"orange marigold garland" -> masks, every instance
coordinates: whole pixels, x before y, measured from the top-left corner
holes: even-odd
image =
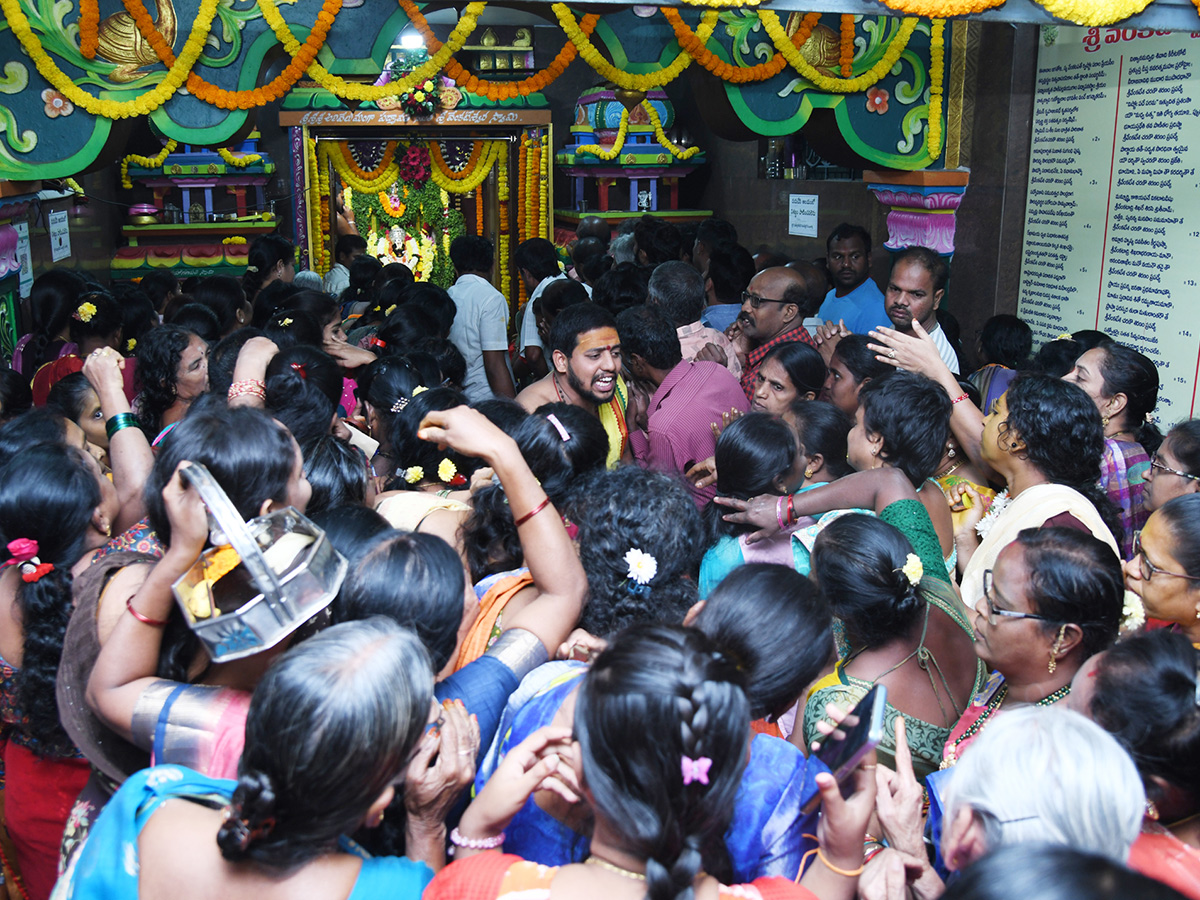
[[[382,159],[378,166],[369,171],[363,169],[354,157],[353,152],[348,141],[338,141],[337,145],[346,164],[355,175],[365,181],[373,181],[381,176],[389,167],[392,163],[399,143],[395,141],[386,143]]]
[[[437,166],[441,174],[450,179],[456,181],[464,180],[472,174],[482,155],[485,147],[485,141],[474,141],[471,155],[467,162],[458,170],[452,170],[446,162],[441,152],[440,142],[431,140],[429,144],[429,151],[431,164]]]
[[[691,55],[694,61],[722,80],[734,84],[752,83],[766,80],[780,73],[788,65],[785,57],[777,51],[770,60],[751,67],[741,67],[727,63],[708,50],[675,9],[665,7],[660,10],[672,27],[678,44]],[[799,49],[807,42],[820,19],[821,13],[813,12],[807,14],[792,38],[793,45]]]
[[[483,185],[481,184],[475,189],[475,210],[476,232],[477,236],[482,236],[484,232],[484,215],[483,192]]]
[[[99,9],[98,0],[80,0],[80,11],[78,23],[80,35],[80,47],[82,55],[87,59],[94,59],[98,48],[98,41]]]
[[[847,78],[851,77],[854,51],[855,16],[851,14],[843,14],[840,18],[840,70],[842,77]]]
[[[251,109],[277,100],[291,89],[305,71],[315,60],[342,5],[342,0],[325,0],[307,39],[296,55],[278,76],[266,85],[246,91],[228,91],[211,84],[192,72],[188,73],[187,86],[189,93],[206,103],[225,109]],[[151,45],[160,61],[169,68],[176,59],[172,50],[154,24],[141,0],[123,0],[124,6],[144,39]]]

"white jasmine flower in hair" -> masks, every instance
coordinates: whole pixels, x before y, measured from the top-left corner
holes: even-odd
[[[1140,629],[1145,623],[1146,618],[1144,605],[1140,597],[1127,589],[1124,594],[1124,602],[1119,632],[1123,634]]]
[[[902,569],[903,574],[906,576],[911,585],[918,585],[923,576],[923,565],[920,557],[913,553],[909,553]]]
[[[653,556],[636,548],[630,548],[623,557],[628,566],[628,577],[641,586],[647,584],[657,575],[657,562]]]

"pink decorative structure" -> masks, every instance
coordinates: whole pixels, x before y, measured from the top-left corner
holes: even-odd
[[[884,246],[890,250],[900,250],[910,246],[926,246],[947,257],[953,255],[955,248],[956,212],[963,199],[969,180],[969,172],[965,170],[929,170],[906,172],[886,172],[867,170],[863,176],[868,188],[889,211],[887,215],[888,239]]]

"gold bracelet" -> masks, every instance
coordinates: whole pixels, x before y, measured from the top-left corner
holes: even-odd
[[[819,845],[817,846],[817,856],[826,867],[837,874],[846,877],[858,877],[864,870],[866,864],[861,864],[856,870],[846,870],[836,867],[827,859]]]

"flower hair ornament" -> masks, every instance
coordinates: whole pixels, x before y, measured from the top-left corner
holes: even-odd
[[[657,561],[653,556],[637,548],[632,548],[625,553],[623,558],[628,567],[627,577],[624,583],[629,591],[636,596],[648,597],[651,591],[650,583],[657,574]]]
[[[705,785],[710,784],[708,775],[712,765],[712,759],[708,757],[700,757],[695,760],[684,754],[681,760],[681,767],[683,783],[686,786],[695,782]]]
[[[456,465],[449,458],[444,458],[439,465],[437,473],[440,480],[452,486],[461,486],[467,484],[467,479],[460,473],[458,473]]]
[[[287,327],[293,324],[294,319],[290,318],[284,318],[279,321],[278,324],[281,327]]]
[[[78,306],[73,315],[73,318],[84,323],[90,323],[97,312],[97,308],[92,302],[84,302]]]
[[[134,338],[130,338],[127,342],[127,352],[132,353],[136,348],[138,341]]]
[[[413,390],[411,396],[414,398],[421,393],[425,392],[429,389],[423,385],[417,385]]]
[[[0,569],[12,565],[19,565],[23,582],[30,583],[38,581],[43,576],[54,570],[54,566],[50,563],[42,563],[37,555],[39,549],[37,541],[31,539],[19,538],[8,543],[7,548],[12,557],[0,565]]]
[[[900,569],[907,578],[910,584],[915,587],[919,584],[923,576],[923,565],[919,556],[914,553],[909,553],[904,564]]]
[[[406,483],[411,484],[418,484],[424,477],[424,471],[422,466],[412,466],[399,471]]]

